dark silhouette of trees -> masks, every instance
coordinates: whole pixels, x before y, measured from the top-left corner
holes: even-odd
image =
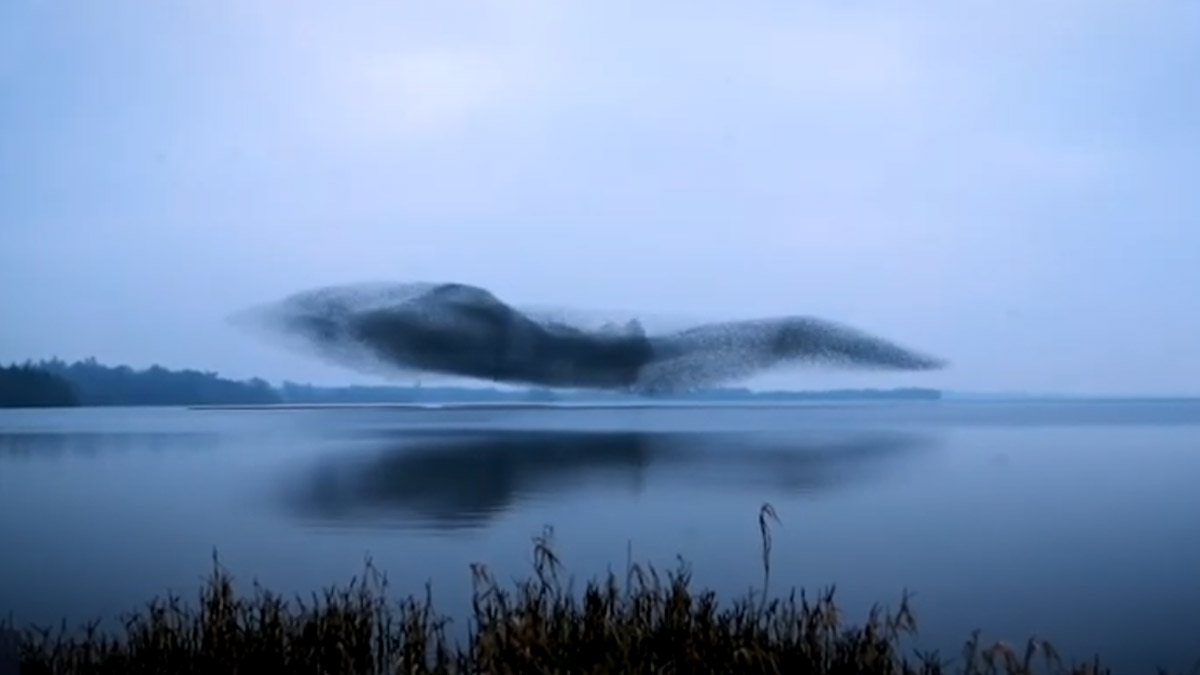
[[[0,368],[0,407],[67,406],[158,406],[308,404],[355,404],[421,402],[578,402],[631,401],[630,395],[614,392],[580,392],[543,389],[509,389],[445,386],[371,386],[323,387],[287,382],[277,389],[258,377],[244,382],[222,378],[215,373],[192,370],[170,370],[156,365],[140,371],[126,366],[106,366],[93,359],[72,363],[56,360]],[[755,391],[739,388],[723,388],[659,397],[663,400],[703,402],[837,400],[927,400],[940,398],[940,391],[924,389],[805,391]]]
[[[62,407],[78,405],[78,397],[69,382],[64,378],[46,370],[29,364],[0,367],[0,408],[25,407]]]
[[[278,393],[265,381],[257,378],[247,381],[236,381],[219,377],[216,373],[191,370],[173,371],[156,365],[144,370],[135,370],[127,366],[105,366],[92,359],[70,364],[57,360],[40,363],[40,367],[68,381],[75,391],[82,406],[172,406],[195,405],[261,405],[281,402]]]

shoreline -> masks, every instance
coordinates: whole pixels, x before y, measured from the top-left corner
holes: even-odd
[[[438,410],[638,410],[659,409],[749,409],[816,408],[840,407],[880,403],[935,403],[940,401],[904,399],[831,400],[764,401],[679,401],[618,403],[614,402],[523,402],[517,401],[356,403],[298,403],[227,405],[218,404],[185,406],[189,411],[238,411],[352,409]]]

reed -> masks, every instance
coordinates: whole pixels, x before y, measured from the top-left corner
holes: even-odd
[[[194,604],[173,596],[154,600],[123,618],[123,630],[108,634],[92,624],[79,631],[28,628],[20,631],[21,675],[63,674],[226,673],[382,674],[475,673],[524,675],[543,673],[853,673],[862,675],[923,674],[1059,673],[1088,674],[1107,672],[1097,663],[1065,664],[1050,644],[1032,638],[1020,649],[1002,643],[984,644],[975,633],[955,659],[942,659],[938,654],[904,653],[902,639],[915,631],[916,622],[906,595],[895,611],[872,610],[858,626],[844,623],[832,590],[811,596],[799,590],[772,600],[767,593],[770,580],[771,527],[779,522],[769,504],[762,506],[759,521],[762,538],[763,587],[759,594],[721,604],[713,592],[693,589],[687,564],[665,572],[629,561],[623,583],[612,572],[576,593],[563,580],[550,529],[534,539],[532,574],[524,581],[502,587],[484,565],[472,565],[474,594],[467,638],[459,643],[447,636],[448,618],[435,612],[430,593],[397,601],[390,599],[387,577],[368,561],[365,572],[344,585],[304,598],[286,599],[255,584],[248,594],[241,594],[214,554],[213,570]]]

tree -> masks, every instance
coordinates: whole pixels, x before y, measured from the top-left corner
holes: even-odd
[[[62,407],[79,405],[78,396],[66,379],[47,370],[28,364],[0,367],[0,407],[8,408],[19,407]]]

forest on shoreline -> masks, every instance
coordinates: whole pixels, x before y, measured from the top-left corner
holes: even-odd
[[[188,369],[174,370],[155,365],[139,370],[125,365],[109,366],[92,359],[70,363],[55,359],[0,367],[0,407],[142,406],[423,403],[448,402],[600,402],[625,400],[631,397],[620,393],[559,391],[541,388],[503,389],[492,387],[397,385],[325,387],[288,382],[276,386],[260,378],[237,380],[222,377],[218,373]],[[756,391],[745,388],[721,388],[662,397],[666,400],[703,402],[734,401],[873,400],[936,400],[942,396],[938,390],[912,388],[880,390],[864,389],[823,391]]]

